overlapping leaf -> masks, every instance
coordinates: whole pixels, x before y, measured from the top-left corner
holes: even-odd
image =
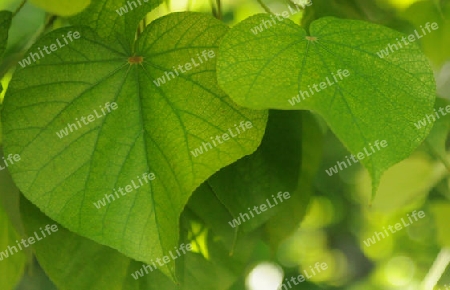
[[[436,118],[436,112],[438,117],[431,131],[424,143],[426,147],[430,152],[432,156],[433,155],[442,160],[444,164],[449,162],[447,160],[448,158],[446,152],[447,152],[446,145],[448,134],[450,130],[450,115],[446,109],[450,109],[450,103],[447,99],[437,98],[435,105],[435,113],[432,118]],[[420,120],[419,124],[427,121],[428,116],[424,116],[423,120]]]
[[[0,11],[0,61],[6,49],[6,48],[8,37],[8,32],[11,24],[12,18],[12,13],[8,11]]]
[[[229,227],[237,227],[246,231],[254,230],[265,222],[278,211],[281,204],[293,202],[289,199],[278,198],[276,194],[287,192],[291,195],[297,187],[300,174],[301,160],[301,113],[297,111],[287,112],[273,110],[269,112],[269,117],[265,135],[258,150],[251,155],[245,157],[221,170],[210,178],[208,182],[221,202],[229,209],[235,221],[230,220],[230,224],[223,225]],[[297,205],[306,208],[307,204]],[[259,206],[263,206],[264,212]]]
[[[0,11],[0,60],[2,60],[4,52],[5,52],[7,46],[8,34],[12,19],[12,13],[8,11]],[[0,84],[0,94],[2,93],[3,89],[3,87],[1,83]],[[0,80],[3,76],[1,72],[0,71]],[[1,128],[0,130],[0,144],[1,142]]]
[[[67,0],[30,0],[30,2],[39,7],[50,13],[62,16],[68,16],[73,15],[80,12],[84,9],[90,4],[91,0],[79,0],[75,1]],[[93,1],[96,2],[98,1]]]
[[[11,222],[3,208],[2,204],[0,202],[0,227],[1,231],[0,240],[0,270],[2,274],[0,277],[0,285],[1,289],[13,289],[20,279],[24,271],[26,260],[26,254],[21,250],[15,241],[20,240],[20,236],[14,228]],[[11,247],[15,247],[18,252],[17,252]],[[7,250],[9,246],[12,250]],[[5,192],[1,192],[1,194],[6,194]]]
[[[14,289],[14,287],[20,280],[24,271],[28,254],[30,249],[24,248],[22,245],[22,251],[18,246],[16,241],[20,241],[22,237],[23,231],[19,210],[19,191],[15,186],[7,170],[5,169],[0,170],[0,227],[1,231],[0,238],[0,274],[0,289]],[[4,157],[3,152],[0,147],[0,158]],[[0,164],[4,167],[3,159]],[[11,247],[15,247],[18,252],[17,252]]]
[[[150,270],[146,273],[142,268],[144,264],[128,258],[107,246],[103,246],[69,231],[58,224],[58,231],[33,245],[38,261],[45,271],[52,279],[59,289],[66,290],[88,289],[97,290],[109,289],[114,290],[158,290],[162,289],[167,290],[228,289],[225,285],[231,285],[235,278],[230,268],[221,264],[232,264],[230,257],[225,257],[228,252],[218,249],[219,252],[224,252],[224,259],[206,259],[199,254],[191,252],[184,254],[180,251],[181,256],[177,257],[177,275],[179,283],[176,284],[161,273],[159,268]],[[38,211],[36,207],[26,200],[21,201],[21,210],[28,235],[32,235],[41,228],[56,223]],[[185,243],[189,242],[184,237],[181,242]],[[141,275],[137,275],[136,271],[141,271]],[[172,254],[177,255],[175,250]]]
[[[269,219],[265,226],[266,236],[273,250],[277,250],[278,245],[298,228],[300,223],[304,218],[312,196],[314,191],[313,187],[313,183],[322,160],[323,148],[323,137],[318,122],[310,112],[301,112],[301,160],[300,176],[297,187],[291,194],[291,198],[288,202],[280,204],[277,214]]]
[[[214,242],[220,242],[227,250],[229,256],[233,256],[234,261],[238,261],[242,267],[237,274],[238,275],[243,271],[251,255],[260,236],[260,231],[254,231],[248,234],[243,234],[239,229],[231,227],[229,223],[233,218],[226,206],[218,199],[208,181],[198,188],[190,199],[186,209],[185,215],[210,229],[214,233],[213,238]]]

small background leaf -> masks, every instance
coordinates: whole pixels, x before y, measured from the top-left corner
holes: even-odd
[[[142,4],[135,8],[131,6],[134,9],[130,9],[129,1],[117,0],[95,0],[90,3],[90,5],[80,13],[75,16],[70,18],[71,23],[75,25],[86,25],[90,27],[104,39],[121,43],[123,48],[127,50],[127,53],[131,54],[132,50],[130,46],[134,43],[135,37],[139,22],[143,19],[146,14],[164,2],[161,0],[140,0]],[[125,13],[124,10],[119,10],[125,6],[128,12]],[[117,11],[123,12],[121,16]],[[137,0],[134,3],[138,4]]]
[[[23,228],[19,210],[19,192],[17,188],[14,184],[7,170],[5,169],[0,170],[0,227],[1,231],[0,236],[0,249],[1,255],[6,250],[9,256],[0,261],[0,289],[14,289],[15,286],[19,281],[23,274],[27,260],[27,255],[31,254],[29,248],[24,248],[21,252],[15,240],[21,241],[22,237],[26,237]],[[13,256],[8,250],[8,246],[15,246],[19,252],[17,253],[12,249]],[[3,156],[3,152],[0,146],[0,163],[4,168],[4,164],[1,158]]]
[[[450,105],[450,101],[441,98],[437,98],[435,105],[435,110],[438,114],[439,118],[436,117],[435,113],[431,115],[437,119],[436,120],[432,129],[430,133],[424,143],[425,147],[429,150],[431,154],[447,164],[450,171],[450,164],[448,160],[446,145],[448,134],[450,130],[450,113],[446,112],[446,107]],[[443,116],[439,110],[443,111],[445,115]]]
[[[20,240],[22,238],[20,236],[14,228],[9,218],[3,208],[2,204],[0,202],[0,227],[1,231],[0,238],[0,252],[7,251],[9,256],[8,258],[3,257],[3,259],[0,263],[0,289],[13,289],[23,275],[24,270],[26,262],[26,255],[22,250],[21,252],[17,245],[16,240]],[[12,249],[13,255],[8,251],[8,246],[15,246],[19,252],[17,253]],[[6,193],[1,189],[1,195]]]
[[[84,9],[90,4],[91,0],[78,0],[74,1],[70,0],[30,0],[30,2],[39,7],[50,13],[57,15],[64,16],[70,16],[76,14],[80,12]]]
[[[219,199],[230,211],[235,219],[241,214],[246,214],[251,218],[240,225],[240,229],[248,232],[255,229],[264,223],[279,210],[280,205],[284,203],[293,203],[291,199],[280,201],[277,206],[273,200],[272,195],[276,196],[279,191],[291,193],[297,188],[301,163],[301,138],[302,134],[301,125],[301,113],[297,111],[278,111],[272,110],[269,114],[269,118],[265,134],[259,148],[251,155],[243,158],[223,169],[211,177],[208,182]],[[266,205],[267,210],[258,214],[253,211],[254,206],[259,207],[262,203]],[[254,217],[249,213],[248,208],[252,209]],[[266,199],[268,199],[272,207],[268,205]]]
[[[314,116],[309,112],[301,112],[301,162],[300,177],[297,188],[291,194],[290,202],[279,205],[279,209],[275,215],[271,217],[265,226],[266,237],[273,250],[276,250],[280,243],[294,232],[299,226],[303,219],[310,204],[310,199],[314,192],[313,186],[316,175],[322,160],[323,148],[323,134],[321,131],[320,125]]]
[[[370,178],[366,171],[361,170],[356,177],[356,182],[357,192],[362,203],[366,205],[371,204],[371,210],[387,213],[395,212],[403,208],[417,208],[422,205],[431,189],[440,180],[445,176],[446,171],[442,165],[432,161],[429,157],[424,154],[419,152],[395,165],[387,170],[381,179],[378,193],[371,202],[371,185]]]
[[[415,30],[422,34],[421,26],[423,27],[428,22],[432,23],[435,22],[439,25],[439,29],[423,36],[420,40],[421,46],[425,54],[430,58],[434,65],[440,67],[444,62],[448,60],[450,56],[450,51],[444,48],[450,46],[450,5],[447,5],[440,7],[431,1],[418,1],[399,13],[399,17],[408,21],[414,25],[405,33],[414,33]]]
[[[0,60],[2,60],[3,55],[6,49],[8,37],[8,32],[11,24],[12,18],[12,13],[8,11],[0,11]],[[0,78],[2,77],[1,75]]]
[[[435,202],[430,205],[430,210],[434,218],[435,226],[436,226],[437,242],[442,248],[446,248],[450,247],[450,232],[448,229],[448,225],[450,218],[450,203],[441,203]]]

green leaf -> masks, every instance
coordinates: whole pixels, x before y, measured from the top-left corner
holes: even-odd
[[[39,7],[50,13],[61,16],[70,16],[80,12],[84,9],[90,4],[91,0],[79,0],[75,1],[67,0],[30,0],[30,2]]]
[[[441,49],[443,47],[450,47],[450,5],[446,4],[440,7],[440,5],[436,5],[430,1],[417,1],[404,10],[399,12],[398,17],[408,21],[414,26],[406,33],[411,34],[417,32],[421,35],[425,35],[419,40],[422,49],[436,67],[440,67],[443,63],[449,59],[450,55],[449,50]],[[422,27],[424,27],[427,22],[432,23],[436,22],[439,28],[436,30],[429,33],[425,30],[426,34],[422,33]]]
[[[0,11],[0,66],[2,63],[3,57],[7,47],[8,42],[9,30],[11,25],[12,19],[12,13],[8,11]],[[3,86],[2,81],[4,74],[0,67],[0,105],[1,105],[2,101],[2,92],[4,91],[4,87]],[[2,134],[1,127],[0,128],[0,145],[2,142]],[[0,126],[1,126],[1,122],[0,121]],[[0,106],[0,110],[1,110],[1,106]]]
[[[221,242],[229,256],[233,256],[234,260],[239,261],[245,266],[255,246],[255,244],[260,235],[258,231],[253,232],[249,234],[244,235],[239,232],[237,228],[232,228],[229,224],[233,217],[228,210],[220,201],[215,194],[207,181],[200,186],[194,193],[190,199],[184,214],[185,216],[202,224],[208,227],[214,235],[210,234],[209,237],[213,237],[214,242]],[[241,268],[236,274],[239,275],[245,268]],[[217,249],[217,245],[210,248]],[[224,261],[225,259],[220,259]]]
[[[12,248],[12,256],[10,251],[8,251],[8,247],[12,247],[15,246],[17,250],[19,250],[16,241],[21,239],[19,235],[15,230],[3,208],[0,203],[0,227],[1,231],[0,240],[0,255],[2,255],[0,263],[0,271],[3,275],[0,275],[0,289],[13,289],[20,279],[23,273],[25,267],[26,261],[26,254],[22,251],[16,252]],[[2,256],[7,253],[8,257]]]
[[[367,11],[361,8],[361,6],[358,0],[348,0],[344,2],[337,0],[312,0],[313,5],[306,7],[301,20],[301,25],[304,27],[308,27],[310,24],[312,22],[323,17],[330,16],[341,18],[352,19],[356,19],[361,20],[366,19],[367,15]],[[371,2],[366,2],[366,7],[370,7],[370,12],[374,14],[378,15],[382,14],[378,5],[374,4],[371,0]]]
[[[427,60],[416,44],[411,44],[382,58],[376,54],[390,44],[396,44],[403,35],[386,27],[354,20],[342,20],[331,17],[325,17],[313,22],[310,27],[310,37],[305,30],[287,19],[273,22],[269,15],[259,14],[248,19],[235,26],[224,38],[220,47],[217,73],[219,83],[235,102],[243,106],[256,109],[312,110],[320,114],[345,146],[355,155],[371,145],[375,141],[387,140],[388,146],[380,151],[364,158],[361,162],[369,171],[373,180],[373,192],[375,193],[381,175],[387,168],[409,156],[420,143],[424,140],[433,125],[431,124],[417,130],[413,124],[417,117],[431,112],[436,94],[433,73]],[[255,27],[261,28],[263,32],[256,33]],[[293,98],[298,98],[298,102],[294,102]],[[304,99],[299,96],[303,93]]]
[[[19,234],[23,235],[25,234],[22,223],[19,211],[19,202],[20,192],[14,183],[8,170],[6,168],[0,171],[0,206],[3,205],[4,209],[12,224],[14,228]],[[5,168],[3,158],[5,157],[3,152],[3,148],[1,146],[0,149],[0,165]]]
[[[16,72],[5,97],[3,115],[5,153],[20,154],[21,160],[9,168],[19,189],[46,214],[70,230],[115,249],[134,259],[148,263],[156,257],[161,257],[178,244],[178,219],[192,192],[203,182],[219,169],[256,150],[262,138],[268,113],[239,108],[220,90],[216,82],[215,57],[158,87],[153,81],[177,65],[186,63],[207,49],[217,53],[217,45],[227,29],[226,25],[210,16],[198,13],[177,13],[155,20],[141,35],[136,45],[136,55],[129,55],[117,44],[104,42],[88,28],[71,27],[58,30],[43,37],[30,51],[55,43],[55,38],[70,31],[79,31],[81,38],[26,67]],[[191,151],[238,124],[247,121],[253,124],[252,128],[196,157]],[[59,139],[57,133],[70,123],[92,114],[95,109],[102,116]],[[139,184],[138,177],[151,172],[155,174],[155,179],[149,183],[142,179],[143,185],[122,196],[117,190],[133,183]],[[117,108],[103,117],[100,109],[108,102],[117,102]],[[161,271],[174,277],[174,264],[170,263]],[[104,195],[113,195],[115,189],[118,195],[109,204]],[[102,199],[107,204],[99,209],[93,204]]]
[[[191,220],[196,218],[215,232],[229,249],[231,253],[235,236],[235,232],[231,227],[227,226],[228,221],[234,219],[228,210],[220,201],[215,194],[207,181],[199,187],[196,190],[189,200],[187,207],[187,211],[190,215]]]
[[[441,203],[435,202],[430,205],[430,210],[433,216],[435,224],[437,237],[436,238],[439,245],[444,248],[450,247],[450,233],[448,230],[448,224],[450,217],[450,203]]]
[[[31,261],[32,254],[30,248],[24,248],[22,245],[22,251],[17,245],[16,241],[21,241],[22,238],[27,239],[20,214],[19,203],[20,193],[18,189],[15,185],[7,169],[0,169],[0,227],[1,231],[0,236],[0,274],[0,289],[15,289],[14,286],[20,281],[27,263],[27,261]],[[8,250],[8,246],[15,246],[18,251],[17,253],[12,249],[13,256],[10,251],[7,258],[1,255]],[[2,148],[0,146],[0,160],[2,168],[4,167],[3,157],[4,157]]]
[[[6,49],[8,37],[8,32],[11,24],[12,18],[12,13],[8,11],[0,11],[0,61]],[[0,92],[1,94],[1,89]]]
[[[301,113],[297,111],[270,111],[265,135],[260,146],[254,154],[245,157],[221,170],[210,178],[208,182],[219,199],[230,211],[233,217],[240,220],[240,229],[247,232],[255,229],[264,223],[279,210],[279,206],[283,203],[291,203],[290,199],[274,200],[279,192],[287,192],[291,193],[297,188],[301,163]],[[264,212],[260,208],[261,204],[266,206]],[[247,220],[242,220],[245,215]],[[226,226],[232,227],[228,223]]]
[[[2,125],[1,118],[3,105],[0,102],[0,146],[2,146],[3,142],[3,134]],[[0,95],[2,90],[2,85],[0,81]]]
[[[300,178],[298,182],[298,186],[291,194],[290,202],[281,204],[279,209],[275,215],[269,219],[265,226],[265,230],[267,234],[267,238],[273,250],[276,250],[280,243],[296,230],[305,216],[312,195],[314,191],[313,184],[317,172],[322,161],[323,147],[323,135],[319,124],[312,114],[308,112],[301,112],[301,161]]]
[[[430,133],[427,137],[424,143],[426,147],[431,153],[434,156],[441,160],[446,166],[450,171],[450,163],[448,160],[446,146],[446,142],[450,128],[450,115],[447,111],[447,108],[450,109],[450,101],[441,98],[437,98],[435,105],[435,111],[439,118],[436,117],[436,114],[431,114],[431,118],[436,118],[435,122],[433,127]],[[427,121],[426,117],[422,120]]]
[[[130,272],[133,267],[139,268],[141,263],[135,262],[113,249],[96,243],[89,239],[80,236],[67,230],[40,212],[35,206],[25,199],[21,199],[21,211],[26,231],[29,236],[33,235],[37,231],[39,234],[39,228],[55,224],[58,226],[58,231],[33,245],[36,257],[42,267],[59,289],[118,289],[123,289],[122,284],[128,280],[130,284],[134,281]],[[171,284],[170,280],[164,277],[159,271],[155,271],[155,276],[162,277]],[[73,273],[79,273],[74,276]]]
[[[398,211],[404,208],[416,208],[421,206],[430,191],[436,184],[440,180],[444,177],[446,173],[441,166],[437,166],[436,162],[432,162],[428,156],[422,152],[414,154],[410,157],[400,162],[387,170],[381,179],[380,185],[378,191],[377,196],[371,200],[371,193],[370,178],[366,171],[360,171],[356,177],[356,186],[359,197],[364,205],[371,203],[371,210],[379,212],[389,213]]]
[[[134,279],[132,275],[137,271],[142,271],[143,264],[135,261],[106,246],[99,245],[91,240],[82,237],[58,225],[58,231],[33,245],[39,263],[59,289],[68,290],[88,289],[97,290],[109,289],[114,290],[157,290],[161,289],[168,290],[197,290],[201,284],[204,289],[220,289],[225,290],[223,283],[233,275],[228,270],[220,264],[228,260],[207,260],[197,253],[189,252],[177,258],[177,276],[180,283],[176,285],[158,270],[151,271],[138,279]],[[21,205],[21,211],[28,235],[32,235],[41,228],[56,223],[44,215],[33,205],[28,201],[22,198]]]
[[[132,0],[128,1],[118,0],[96,0],[91,2],[89,6],[80,13],[70,19],[71,23],[75,25],[86,25],[90,27],[103,38],[112,41],[121,43],[125,51],[130,54],[134,51],[131,46],[135,40],[135,36],[138,24],[144,17],[149,12],[161,4],[164,0],[138,0]],[[128,4],[133,1],[136,5]],[[179,30],[186,30],[186,28]]]
[[[16,252],[12,249],[13,256],[8,250],[8,246],[15,246],[19,250],[16,241],[22,239],[21,235],[24,236],[24,232],[19,210],[19,191],[15,186],[7,170],[5,169],[0,170],[0,227],[1,231],[0,236],[0,274],[0,289],[15,289],[15,285],[19,282],[23,274],[27,260],[27,254],[30,255],[29,248],[23,248],[23,250]],[[0,146],[0,160],[3,156],[3,151]],[[8,257],[3,256],[6,249]],[[0,164],[4,167],[3,159]]]
[[[28,49],[31,43],[30,40],[34,40],[41,30],[43,24],[46,20],[46,12],[39,8],[27,2],[13,18],[8,35],[8,43],[6,52],[4,56],[6,58],[12,63],[9,67],[21,60],[21,55],[23,58],[23,50]],[[11,8],[14,7],[14,9],[20,5],[21,1],[12,1]]]

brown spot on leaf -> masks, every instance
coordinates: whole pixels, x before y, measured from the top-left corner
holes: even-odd
[[[128,58],[128,63],[131,64],[139,64],[143,62],[143,57],[141,56],[133,56]]]
[[[318,37],[310,36],[306,36],[305,38],[309,41],[317,41],[318,39]]]

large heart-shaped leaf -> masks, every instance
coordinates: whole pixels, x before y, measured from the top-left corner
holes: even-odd
[[[332,17],[325,17],[313,22],[309,28],[309,36],[304,29],[287,19],[279,21],[268,15],[260,14],[249,18],[234,27],[224,38],[221,44],[218,65],[218,79],[221,86],[237,104],[256,109],[265,109],[270,108],[290,110],[306,109],[318,112],[343,143],[355,156],[360,152],[368,151],[361,161],[370,172],[373,180],[373,189],[375,193],[382,172],[394,164],[409,156],[412,152],[425,138],[433,124],[428,124],[419,130],[413,125],[418,118],[432,111],[435,95],[435,84],[432,70],[427,60],[415,43],[400,46],[399,42],[404,35],[388,28],[356,20],[343,20]],[[388,146],[378,151],[370,150],[376,140],[386,140]],[[392,46],[392,51],[387,47]],[[391,45],[396,45],[397,50]]]
[[[32,47],[31,51],[55,42],[55,38],[70,31],[79,31],[81,38],[15,73],[5,100],[3,115],[6,154],[20,154],[21,160],[9,167],[20,190],[46,214],[72,231],[114,248],[132,258],[149,263],[178,245],[178,219],[191,193],[204,181],[219,169],[256,150],[262,138],[268,113],[239,108],[220,90],[216,82],[215,58],[208,57],[216,54],[218,43],[227,30],[227,26],[210,16],[197,13],[177,13],[162,18],[151,24],[139,38],[133,55],[129,55],[120,45],[104,41],[88,28],[76,27],[64,28],[49,34]],[[165,83],[156,84],[158,79],[172,71],[173,67],[191,62],[193,58],[197,65]],[[235,135],[213,148],[211,139],[230,131]],[[237,134],[235,125],[251,122],[253,127]],[[207,151],[194,157],[197,148],[211,141]],[[144,173],[155,173],[155,179],[149,182],[142,177]],[[94,115],[93,121],[85,125],[81,118]],[[167,274],[175,270],[172,262],[169,267],[160,269]],[[108,102],[117,104],[116,109],[102,109]],[[82,124],[71,129],[61,132],[69,124]],[[204,59],[201,66],[197,57]],[[206,51],[208,59],[202,58]]]

